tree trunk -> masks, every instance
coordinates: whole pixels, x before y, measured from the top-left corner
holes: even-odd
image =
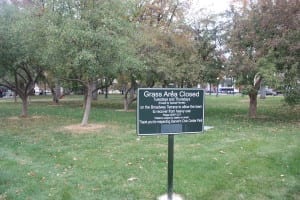
[[[134,90],[132,87],[130,88],[125,92],[124,99],[124,110],[127,111],[128,111],[129,107],[129,106],[134,100],[134,96],[132,95],[132,91],[134,91]],[[128,96],[129,93],[129,98]]]
[[[22,108],[21,117],[27,117],[28,115],[28,96],[22,96],[24,97],[20,97],[22,101]]]
[[[127,111],[128,111],[129,104],[128,101],[127,94],[125,94],[124,99],[124,110]]]
[[[57,101],[57,103],[59,103],[59,99],[63,96],[61,89],[61,85],[59,81],[58,80],[55,84],[55,98]]]
[[[266,97],[266,87],[263,83],[263,80],[260,87],[260,99],[265,99]]]
[[[137,84],[134,78],[132,76],[131,80],[131,84],[130,88],[126,91],[125,90],[124,101],[124,110],[127,111],[128,111],[129,107],[129,105],[137,99],[137,97],[135,95],[135,91],[137,87]],[[128,93],[129,95],[129,100],[128,97]]]
[[[83,105],[82,106],[83,110],[85,110],[87,102],[87,97],[88,99],[87,95],[88,97],[88,91],[87,90],[89,89],[85,88],[84,91]]]
[[[56,81],[56,84],[55,82],[54,87],[51,87],[52,98],[53,102],[57,104],[59,103],[59,99],[60,99],[62,95],[61,94],[61,89],[60,85],[58,81]]]
[[[252,93],[250,94],[249,95],[250,102],[249,105],[249,117],[252,118],[256,118],[257,108],[257,93]]]
[[[93,82],[91,81],[89,82],[88,82],[87,86],[86,90],[87,88],[86,101],[85,106],[84,113],[81,125],[84,126],[86,126],[88,123],[88,121],[91,109],[92,96],[93,86]]]
[[[59,102],[59,98],[57,98],[56,92],[55,88],[51,88],[52,97],[52,101],[56,104],[60,103]]]
[[[93,86],[92,99],[93,101],[97,101],[98,99],[98,92],[96,82],[93,82]]]
[[[132,87],[128,89],[125,93],[124,98],[124,110],[127,111],[128,111],[130,105],[137,99],[134,93],[135,93],[135,86],[132,86]],[[129,93],[129,97],[128,99],[128,95]]]
[[[249,95],[249,100],[250,98],[249,105],[249,117],[252,118],[256,118],[257,110],[257,97],[258,91],[260,88],[260,87],[262,80],[262,76],[258,73],[257,73],[254,78],[254,83],[248,95]]]
[[[105,99],[109,98],[108,97],[108,86],[106,86],[105,89]]]

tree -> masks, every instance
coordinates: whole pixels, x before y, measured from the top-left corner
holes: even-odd
[[[124,110],[127,110],[130,104],[136,100],[135,90],[140,86],[153,87],[156,83],[161,83],[166,86],[171,72],[170,67],[176,65],[172,62],[172,58],[170,46],[168,42],[174,39],[172,30],[179,27],[174,22],[182,18],[182,2],[175,0],[165,0],[161,1],[153,0],[135,0],[131,10],[129,20],[133,25],[137,26],[139,34],[135,38],[134,44],[137,50],[136,57],[142,62],[134,62],[135,64],[127,67],[120,71],[118,78],[119,84],[121,84],[124,91]]]
[[[42,64],[39,60],[40,52],[45,43],[40,39],[44,37],[42,30],[42,24],[38,16],[36,16],[34,12],[27,12],[28,10],[18,8],[13,6],[11,7],[1,7],[0,24],[1,37],[0,42],[1,47],[0,64],[0,85],[7,87],[16,93],[22,99],[22,109],[21,116],[27,117],[28,113],[28,96],[33,93],[34,85],[39,77],[42,75],[44,68]]]
[[[197,54],[193,39],[191,30],[186,26],[186,28],[182,28],[180,32],[175,31],[169,32],[171,33],[165,35],[165,46],[162,50],[168,59],[168,67],[166,67],[165,72],[166,79],[169,83],[173,83],[178,87],[190,87],[194,86],[198,83],[199,79],[200,72],[199,63],[197,63]]]
[[[250,99],[249,110],[249,117],[256,117],[257,92],[263,79],[267,81],[271,74],[275,75],[278,80],[282,79],[281,86],[285,91],[285,96],[290,97],[289,92],[299,91],[299,46],[296,41],[299,36],[299,5],[299,1],[295,0],[290,1],[284,0],[279,1],[265,0],[260,0],[256,2],[251,2],[243,1],[243,6],[239,7],[232,7],[232,25],[228,45],[230,49],[231,57],[231,64],[237,75],[237,83],[244,85]],[[300,98],[295,95],[294,100]]]
[[[184,21],[184,15],[185,5],[183,2],[176,0],[150,0],[142,1],[138,0],[136,6],[136,8],[132,15],[133,21],[139,24],[140,31],[143,37],[138,47],[139,54],[145,65],[147,73],[145,74],[144,79],[147,85],[154,86],[156,81],[166,87],[169,83],[173,83],[177,82],[178,72],[181,66],[183,68],[190,58],[189,53],[193,50],[187,48],[190,43],[190,39]],[[185,52],[185,50],[189,50],[190,52]]]
[[[257,9],[261,15],[256,17],[259,18],[259,35],[264,38],[265,41],[261,49],[264,55],[258,62],[259,65],[265,65],[260,69],[265,69],[268,65],[269,72],[264,76],[270,85],[282,91],[284,94],[286,102],[290,104],[300,104],[300,47],[299,43],[300,37],[300,32],[299,28],[300,24],[300,17],[299,19],[300,11],[300,2],[296,0],[286,1],[288,0],[276,1],[265,0],[258,2]],[[268,70],[264,70],[265,73]]]
[[[202,15],[198,19],[194,19],[194,21],[191,25],[194,33],[194,44],[197,51],[197,62],[199,70],[201,81],[210,84],[210,92],[211,90],[211,85],[218,85],[220,80],[224,76],[225,66],[225,56],[224,43],[226,32],[225,26],[223,21],[220,21],[220,16],[213,14],[207,14],[205,10],[201,10]]]
[[[257,96],[261,81],[262,81],[262,76],[258,76],[258,71],[256,62],[257,60],[257,52],[256,50],[257,42],[255,39],[255,30],[251,23],[251,15],[249,10],[245,6],[241,13],[234,11],[233,22],[232,30],[231,31],[228,45],[231,51],[230,59],[232,62],[230,63],[237,75],[237,85],[244,85],[244,90],[248,95],[250,100],[249,105],[249,117],[254,118],[256,117],[257,107]]]
[[[186,6],[185,3],[178,0],[136,0],[134,13],[133,11],[132,16],[132,20],[140,23],[149,25],[151,27],[163,27],[166,29],[171,26],[174,22],[179,20],[183,18],[183,11]]]
[[[48,41],[51,51],[51,58],[56,59],[56,69],[62,77],[66,79],[80,82],[85,87],[86,97],[85,109],[81,125],[87,125],[89,115],[91,108],[92,94],[95,83],[109,77],[110,74],[116,74],[120,67],[124,67],[133,56],[133,48],[130,44],[131,39],[132,27],[126,17],[126,9],[125,4],[121,1],[109,2],[108,1],[74,1],[73,8],[69,10],[71,14],[66,16],[62,15],[61,23],[54,23],[49,27],[51,34]],[[76,12],[72,13],[74,9]]]

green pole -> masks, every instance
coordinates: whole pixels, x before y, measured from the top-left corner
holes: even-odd
[[[173,134],[169,134],[168,137],[168,200],[172,200],[173,188],[173,168],[174,152],[174,136]]]

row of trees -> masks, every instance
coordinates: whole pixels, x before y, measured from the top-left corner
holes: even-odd
[[[228,12],[219,15],[206,13],[199,9],[199,16],[187,19],[188,3],[176,0],[117,0],[113,1],[99,0],[30,0],[17,5],[10,5],[0,4],[0,84],[9,88],[17,93],[22,100],[23,104],[22,115],[27,116],[27,100],[37,82],[46,81],[51,88],[54,100],[58,102],[60,84],[67,81],[72,81],[83,86],[85,93],[85,110],[81,125],[86,125],[91,107],[93,92],[109,86],[115,78],[125,91],[124,98],[124,108],[127,109],[129,104],[135,100],[135,89],[140,86],[152,87],[156,85],[165,86],[172,83],[180,87],[192,87],[200,83],[207,83],[216,85],[221,78],[229,74],[237,80],[236,84],[244,87],[248,92],[250,99],[249,115],[255,118],[257,92],[262,83],[283,89],[287,101],[291,103],[299,103],[299,49],[299,2],[295,0],[260,0],[255,3],[244,1],[235,1]]]

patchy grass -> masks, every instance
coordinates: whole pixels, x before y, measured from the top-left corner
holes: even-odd
[[[119,112],[122,107],[122,100],[120,96],[116,95],[105,99],[101,97],[98,101],[93,103],[93,109],[90,118],[91,127],[97,127],[91,130],[75,127],[81,121],[82,113],[81,97],[66,96],[58,107],[53,105],[50,97],[33,97],[29,106],[30,118],[18,118],[21,107],[20,102],[16,103],[11,100],[0,100],[0,200],[49,199],[105,199],[109,200],[132,199],[154,199],[167,191],[167,136],[159,136],[137,137],[135,129],[135,112]],[[174,191],[188,200],[207,199],[275,199],[279,200],[286,199],[296,200],[300,198],[300,113],[299,107],[290,108],[284,104],[281,97],[269,97],[258,102],[258,119],[247,119],[248,101],[247,97],[233,96],[205,96],[205,124],[215,128],[201,134],[181,135],[175,135],[174,186]],[[80,134],[72,132],[80,129]],[[64,128],[71,127],[71,131]]]

